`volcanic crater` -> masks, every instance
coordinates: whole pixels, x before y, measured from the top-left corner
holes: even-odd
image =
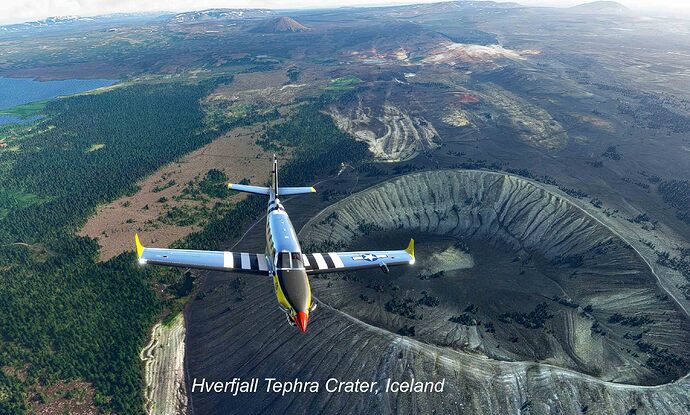
[[[690,324],[684,312],[657,284],[657,279],[643,258],[611,228],[592,217],[562,196],[526,179],[495,172],[463,170],[441,170],[401,176],[351,196],[321,212],[302,228],[300,235],[304,251],[318,252],[354,249],[399,249],[407,237],[415,236],[417,248],[416,266],[392,269],[388,276],[379,270],[312,277],[311,285],[320,301],[366,323],[431,345],[502,361],[538,362],[569,369],[621,384],[656,385],[675,380],[687,374],[689,366],[685,351],[690,350]]]

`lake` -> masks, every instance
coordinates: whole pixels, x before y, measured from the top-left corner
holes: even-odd
[[[14,78],[0,77],[0,111],[23,104],[50,99],[60,96],[70,95],[114,84],[117,80],[100,79],[84,80],[77,79],[53,81],[42,81],[26,78]],[[23,119],[15,115],[0,115],[0,125],[4,124],[30,121],[32,118]]]

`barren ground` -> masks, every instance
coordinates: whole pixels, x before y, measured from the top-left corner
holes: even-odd
[[[99,208],[78,234],[98,239],[100,249],[100,260],[107,260],[121,253],[132,249],[134,232],[139,232],[142,243],[165,246],[201,228],[198,224],[190,226],[179,226],[173,225],[159,226],[159,217],[172,207],[199,205],[199,202],[185,199],[175,200],[174,196],[179,195],[189,182],[204,176],[211,169],[217,169],[225,172],[230,182],[237,182],[247,177],[252,183],[262,183],[269,178],[270,167],[268,162],[260,163],[254,162],[254,157],[270,157],[255,143],[257,130],[246,128],[236,128],[229,133],[215,140],[211,143],[187,155],[179,161],[165,166],[139,184],[140,190],[131,196],[124,196]],[[230,200],[236,203],[245,196],[238,194],[230,195]],[[173,180],[175,184],[159,191],[155,188],[164,187]],[[168,200],[164,203],[158,202],[163,196]]]
[[[69,382],[60,382],[51,386],[43,386],[33,389],[30,393],[32,403],[30,407],[30,413],[38,415],[60,415],[64,414],[77,415],[94,415],[104,413],[93,403],[94,391],[92,385],[84,381],[74,380]]]

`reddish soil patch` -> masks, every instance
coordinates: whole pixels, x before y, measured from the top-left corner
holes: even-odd
[[[468,93],[461,93],[459,96],[459,100],[461,103],[470,104],[474,104],[479,102],[480,100],[478,97],[472,94]]]

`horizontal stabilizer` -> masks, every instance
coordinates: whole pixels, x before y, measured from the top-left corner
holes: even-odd
[[[317,190],[313,187],[278,187],[278,195],[281,196],[297,195],[302,194],[306,194],[315,193]]]
[[[257,194],[264,195],[269,195],[271,190],[267,187],[264,187],[247,185],[235,184],[231,183],[227,185],[229,189],[247,193]]]

